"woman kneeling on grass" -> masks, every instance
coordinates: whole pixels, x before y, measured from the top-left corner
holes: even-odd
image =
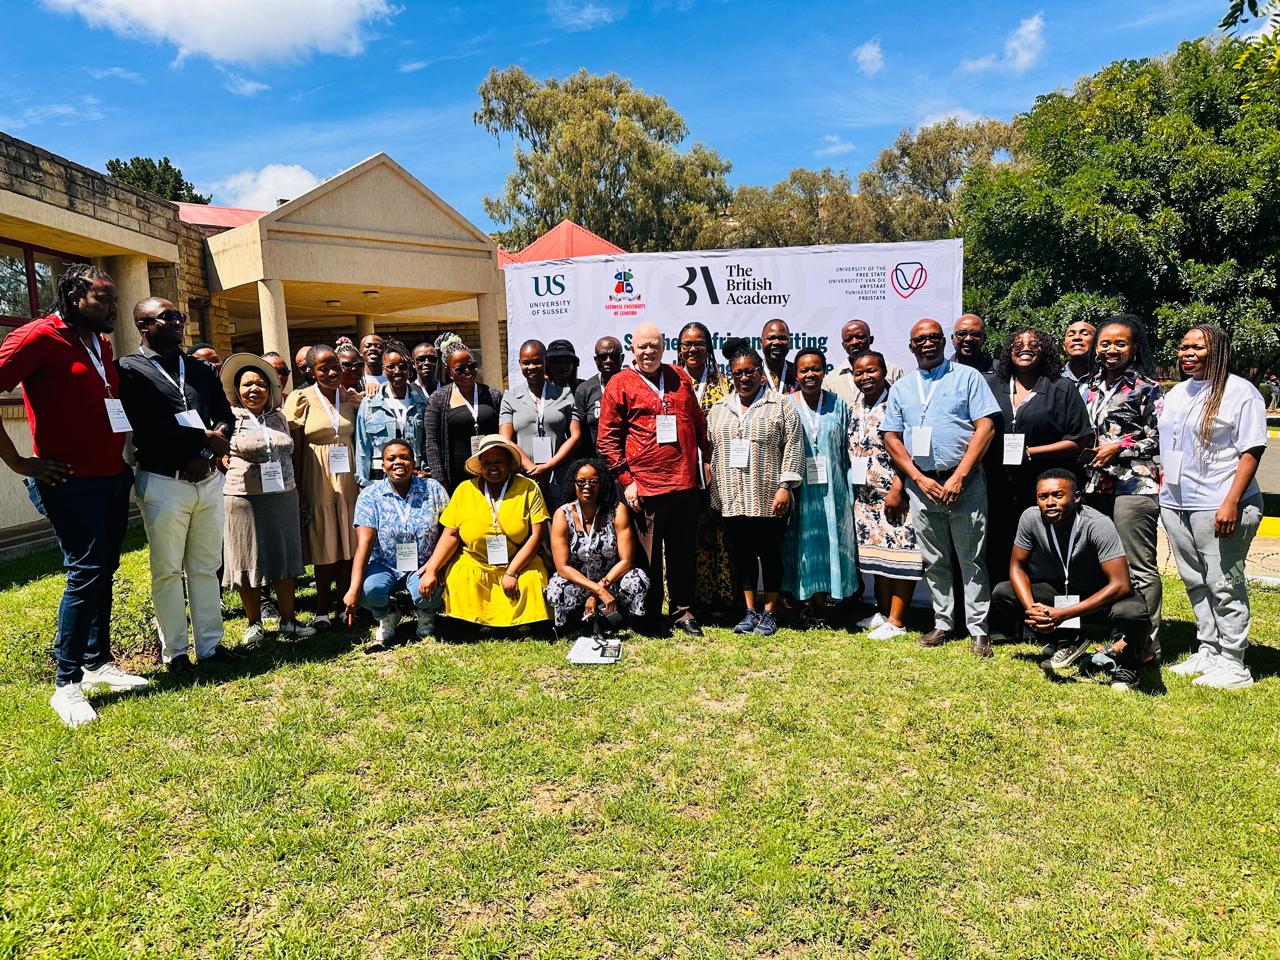
[[[620,607],[633,618],[642,618],[649,581],[644,571],[633,568],[634,534],[629,511],[621,500],[617,483],[601,458],[579,460],[570,467],[561,497],[567,502],[555,512],[551,529],[551,546],[557,572],[547,588],[547,598],[554,610],[554,623],[557,630],[579,621],[585,626],[599,614],[613,615]]]
[[[465,461],[465,469],[474,478],[458,485],[440,519],[443,526],[441,537],[423,573],[420,591],[430,593],[444,579],[444,616],[488,627],[522,627],[549,619],[544,593],[548,574],[537,552],[549,518],[540,489],[533,481],[518,472],[524,456],[518,447],[497,434],[482,438],[477,453]]]
[[[439,590],[422,588],[424,570],[439,539],[440,519],[449,498],[438,481],[416,475],[417,456],[409,441],[392,438],[381,449],[381,470],[384,477],[362,490],[356,503],[353,522],[357,540],[350,584],[343,600],[349,623],[358,602],[380,622],[376,639],[366,650],[372,652],[392,642],[401,616],[390,597],[394,590],[406,589],[415,607],[419,639],[433,635],[435,611],[439,608]]]

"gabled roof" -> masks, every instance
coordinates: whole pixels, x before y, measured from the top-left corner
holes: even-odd
[[[233,228],[255,220],[262,216],[264,211],[204,204],[178,202],[179,217],[184,222],[199,226],[227,228]]]
[[[512,261],[522,263],[609,254],[626,253],[623,249],[570,220],[566,219],[518,253],[510,256]]]

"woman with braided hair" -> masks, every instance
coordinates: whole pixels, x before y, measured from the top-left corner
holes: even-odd
[[[424,421],[425,455],[430,475],[451,492],[468,477],[465,464],[479,447],[481,438],[499,432],[499,412],[502,402],[502,391],[479,382],[478,365],[471,351],[458,335],[449,332],[438,339],[436,345],[447,381],[441,384],[428,400]]]
[[[1193,326],[1183,337],[1178,351],[1179,367],[1187,378],[1168,391],[1157,423],[1163,480],[1160,492],[1161,518],[1196,617],[1199,647],[1189,659],[1170,669],[1172,673],[1196,677],[1195,684],[1216,689],[1236,689],[1252,685],[1254,679],[1243,661],[1251,622],[1244,561],[1262,518],[1262,496],[1254,476],[1267,443],[1266,404],[1253,384],[1229,372],[1230,346],[1227,334],[1215,325]]]

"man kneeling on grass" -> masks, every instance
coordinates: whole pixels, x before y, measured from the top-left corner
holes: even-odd
[[[1036,505],[1024,511],[1019,521],[1007,580],[993,590],[990,613],[993,631],[1014,635],[1019,614],[1030,629],[1045,639],[1053,649],[1045,668],[1054,671],[1064,670],[1079,660],[1088,644],[1081,628],[1083,624],[1104,626],[1122,634],[1128,642],[1112,674],[1112,689],[1131,690],[1137,686],[1140,653],[1151,622],[1143,597],[1132,589],[1125,553],[1113,522],[1099,511],[1081,504],[1075,476],[1066,469],[1045,470],[1037,480]]]

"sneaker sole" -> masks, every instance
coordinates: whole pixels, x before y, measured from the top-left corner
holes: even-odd
[[[1086,651],[1089,644],[1089,640],[1081,640],[1066,660],[1056,663],[1051,660],[1046,662],[1046,669],[1055,672],[1060,672],[1069,668],[1078,662]]]

